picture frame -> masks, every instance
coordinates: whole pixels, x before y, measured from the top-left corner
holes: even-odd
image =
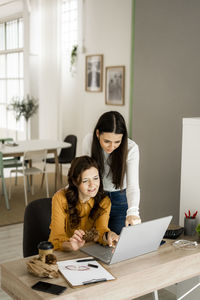
[[[105,92],[105,103],[108,105],[119,105],[121,106],[125,104],[125,66],[108,66],[110,67],[106,67],[106,72],[105,87],[106,85]]]
[[[87,55],[86,57],[85,76],[85,90],[88,92],[102,92],[103,88],[102,86],[103,80],[103,55],[101,54],[98,54],[94,55]]]

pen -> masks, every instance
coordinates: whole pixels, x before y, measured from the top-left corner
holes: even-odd
[[[98,266],[93,264],[88,263],[90,264],[88,264],[89,267],[98,268]]]
[[[80,259],[75,262],[82,262],[95,261],[95,259]]]
[[[84,281],[83,284],[84,285],[95,283],[108,281],[107,280],[106,278],[101,278],[99,279],[93,279],[88,281]]]

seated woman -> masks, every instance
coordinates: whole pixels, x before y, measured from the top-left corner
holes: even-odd
[[[77,250],[85,244],[84,236],[85,232],[95,228],[98,234],[97,237],[97,241],[102,244],[107,244],[113,248],[118,240],[118,235],[108,229],[108,224],[111,205],[110,200],[103,191],[103,187],[97,164],[95,160],[88,156],[82,156],[74,159],[72,162],[68,174],[68,186],[65,188],[60,190],[53,196],[52,203],[52,212],[50,228],[51,230],[49,240],[54,246],[54,250],[60,250],[64,251],[73,250]]]

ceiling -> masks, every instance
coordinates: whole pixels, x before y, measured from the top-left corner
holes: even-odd
[[[11,3],[18,1],[16,0],[0,0],[0,6],[1,6]]]

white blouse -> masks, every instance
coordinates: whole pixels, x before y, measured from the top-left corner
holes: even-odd
[[[130,215],[134,215],[139,216],[140,189],[139,186],[139,150],[138,146],[135,142],[128,138],[128,152],[126,164],[126,170],[123,183],[123,189],[126,189],[126,192],[128,204],[127,216]],[[116,189],[112,181],[112,174],[109,174],[110,167],[107,163],[110,155],[103,151],[104,157],[104,169],[105,171],[103,175],[103,186],[105,191],[113,192],[114,191],[118,191],[121,189]],[[91,156],[92,134],[87,134],[83,140],[82,147],[82,151],[83,155]]]

